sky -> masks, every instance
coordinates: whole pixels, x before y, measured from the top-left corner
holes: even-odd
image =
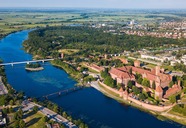
[[[88,8],[112,8],[135,9],[139,8],[150,9],[155,9],[159,8],[164,9],[186,9],[186,0],[0,0],[0,7],[61,7],[70,7],[79,8],[83,7]]]

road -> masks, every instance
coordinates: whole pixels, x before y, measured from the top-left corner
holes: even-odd
[[[90,83],[91,87],[92,87],[99,91],[102,91],[97,81],[94,81]]]
[[[67,128],[78,128],[76,125],[69,121],[67,119],[56,113],[47,108],[32,102],[26,101],[24,101],[23,106],[26,106],[22,108],[23,111],[27,111],[32,110],[34,106],[38,106],[40,112],[41,112],[45,115],[52,120],[65,125]]]

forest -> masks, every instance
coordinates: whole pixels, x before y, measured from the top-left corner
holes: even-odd
[[[61,49],[80,49],[80,53],[85,53],[82,51],[86,51],[86,53],[90,53],[97,52],[110,54],[117,53],[121,53],[125,50],[134,51],[139,50],[144,48],[148,49],[165,48],[169,48],[173,46],[185,46],[186,44],[186,40],[184,39],[180,39],[178,40],[174,39],[162,38],[158,38],[146,36],[142,37],[134,35],[116,34],[109,33],[105,33],[103,29],[98,29],[85,26],[72,26],[60,26],[56,27],[48,27],[35,30],[29,33],[29,38],[23,44],[26,51],[35,55],[39,55],[43,57],[50,56],[57,56],[57,51]]]

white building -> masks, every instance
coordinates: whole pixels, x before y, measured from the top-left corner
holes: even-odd
[[[175,56],[165,56],[161,58],[165,59],[163,60],[166,61],[166,60],[169,61],[176,59],[175,58]]]
[[[186,64],[186,55],[183,55],[181,59],[181,60],[184,64],[185,66]]]
[[[142,54],[141,53],[141,58],[145,59],[149,59],[156,60],[162,62],[166,61],[162,58],[155,56],[148,55]]]

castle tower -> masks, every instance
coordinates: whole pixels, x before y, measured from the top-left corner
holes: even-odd
[[[156,66],[155,69],[155,75],[158,75],[160,72],[160,66]]]
[[[155,94],[155,99],[157,99],[162,100],[163,92],[162,88],[160,87],[162,86],[156,85]]]

